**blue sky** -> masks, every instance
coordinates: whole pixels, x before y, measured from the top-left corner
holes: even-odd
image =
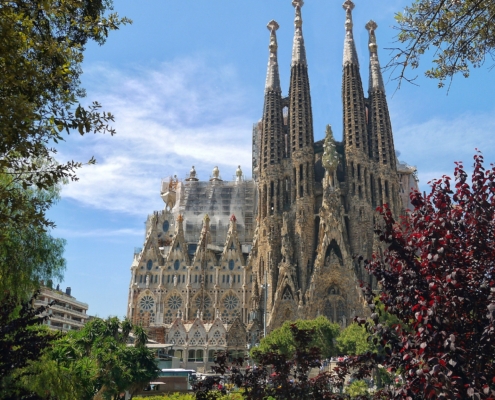
[[[111,34],[105,46],[89,45],[85,55],[83,85],[87,90],[87,101],[97,100],[116,116],[117,135],[113,137],[101,135],[81,137],[72,134],[59,148],[59,160],[87,160],[94,155],[99,163],[79,170],[80,181],[63,187],[61,202],[49,212],[57,227],[53,235],[67,239],[66,256],[68,266],[62,287],[71,286],[73,295],[89,304],[89,313],[103,317],[110,315],[125,316],[133,249],[142,245],[144,237],[144,222],[148,214],[163,207],[159,194],[161,178],[176,174],[182,179],[194,164],[200,179],[207,179],[217,164],[224,179],[230,179],[239,163],[250,177],[252,124],[261,117],[268,50],[269,35],[266,25],[272,18],[278,21],[279,64],[283,93],[287,94],[290,69],[294,12],[290,0],[218,1],[194,0],[115,0],[115,9],[120,15],[130,17],[135,23]],[[456,77],[449,92],[437,88],[437,82],[421,77],[429,62],[426,57],[419,71],[409,71],[411,76],[418,75],[417,86],[405,83],[399,91],[389,72],[384,73],[396,147],[401,153],[400,159],[418,167],[421,188],[427,191],[429,179],[452,173],[454,161],[462,160],[469,166],[476,147],[482,151],[487,162],[495,161],[495,137],[494,72],[489,71],[489,64],[472,72],[470,78]],[[337,140],[342,137],[341,74],[345,15],[340,0],[307,0],[302,10],[313,105],[315,140],[323,138],[326,124],[331,124]],[[362,79],[367,93],[368,69],[367,32],[363,26],[372,18],[378,23],[377,37],[381,64],[385,66],[390,56],[389,48],[395,46],[394,14],[410,2],[405,0],[355,0],[354,35],[360,60]]]

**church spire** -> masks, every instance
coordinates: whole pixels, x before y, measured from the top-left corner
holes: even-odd
[[[380,168],[390,168],[391,172],[396,170],[396,160],[391,123],[385,94],[385,90],[377,52],[377,46],[375,32],[377,25],[372,19],[366,24],[366,28],[369,32],[370,67],[369,88],[369,101],[370,107],[368,132],[370,136],[371,154],[372,158],[379,163]]]
[[[278,47],[277,43],[276,32],[279,28],[279,24],[274,20],[273,20],[268,23],[267,27],[270,32],[269,54],[269,58],[267,74],[265,89],[265,93],[270,90],[277,91],[281,91],[278,65],[277,52]]]
[[[366,116],[365,102],[357,55],[353,35],[352,10],[355,8],[354,3],[350,0],[346,0],[343,5],[346,15],[345,27],[346,33],[344,45],[343,74],[342,97],[344,114],[343,118],[344,136],[345,147],[347,152],[354,152],[354,149],[362,151],[366,155],[368,155],[368,138]],[[351,159],[347,157],[348,161]]]
[[[306,53],[304,44],[304,40],[302,32],[302,22],[301,9],[304,4],[304,0],[293,0],[292,4],[295,8],[295,18],[294,22],[295,28],[295,32],[293,41],[292,60],[292,66],[296,63],[306,64]]]
[[[259,169],[260,167],[260,177],[264,174],[271,174],[276,166],[280,164],[283,156],[283,141],[284,137],[283,124],[282,102],[280,82],[277,57],[277,45],[276,32],[279,27],[278,23],[273,20],[268,23],[267,27],[270,32],[269,54],[269,58],[265,90],[262,125]]]
[[[315,160],[314,147],[313,121],[309,77],[302,28],[301,8],[304,4],[303,0],[293,0],[292,4],[295,9],[295,28],[290,79],[288,114],[289,137],[288,152],[291,158],[291,162],[285,180],[291,180],[291,208],[296,216],[309,216],[304,218],[298,218],[294,227],[295,232],[305,232],[294,246],[295,262],[298,266],[296,273],[298,277],[299,287],[303,294],[307,288],[312,260],[312,254],[306,250],[314,247],[314,218],[310,217],[314,212],[315,181],[314,172],[314,166]]]
[[[369,32],[369,40],[370,62],[369,87],[369,91],[378,90],[385,91],[377,51],[377,46],[375,32],[377,25],[375,21],[371,20],[366,24],[366,28]]]
[[[354,3],[350,0],[346,0],[343,5],[343,7],[346,12],[346,18],[345,25],[346,33],[344,45],[344,50],[343,65],[353,64],[359,67],[359,64],[357,54],[353,37],[353,30],[352,11],[355,7]]]

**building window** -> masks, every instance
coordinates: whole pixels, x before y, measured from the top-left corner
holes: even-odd
[[[228,264],[229,270],[233,270],[235,266],[234,260],[230,259]]]
[[[175,270],[179,270],[180,266],[180,262],[179,260],[175,260],[174,264],[174,268]]]
[[[216,355],[216,350],[209,350],[208,353],[208,362],[214,362]]]
[[[201,349],[193,350],[195,349],[191,349],[189,350],[188,351],[188,362],[203,362],[204,356],[204,351]]]

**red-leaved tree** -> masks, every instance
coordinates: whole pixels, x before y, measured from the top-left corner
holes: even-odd
[[[375,258],[367,263],[367,268],[380,282],[380,295],[378,301],[370,289],[365,289],[366,298],[372,310],[372,322],[361,319],[361,323],[366,324],[380,350],[377,354],[367,354],[350,361],[354,366],[363,366],[356,375],[369,373],[370,366],[380,363],[390,371],[400,373],[405,381],[402,386],[380,395],[396,399],[495,399],[495,168],[484,169],[482,154],[474,156],[474,168],[470,182],[462,164],[456,162],[455,175],[455,187],[451,188],[451,178],[447,177],[433,181],[431,193],[425,196],[416,191],[410,195],[415,209],[396,222],[386,205],[380,211],[385,222],[377,232],[388,246],[383,259]],[[402,326],[389,327],[379,323],[379,301],[383,303],[387,312],[399,318]]]

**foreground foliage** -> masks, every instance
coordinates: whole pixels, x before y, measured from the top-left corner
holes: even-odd
[[[392,60],[389,65],[399,68],[399,79],[412,80],[405,77],[405,71],[407,67],[414,69],[418,67],[421,58],[428,52],[433,55],[434,66],[426,71],[425,76],[439,80],[439,87],[443,87],[445,79],[452,79],[457,72],[466,77],[470,76],[469,66],[476,68],[482,66],[488,58],[493,60],[495,47],[495,3],[491,0],[415,0],[411,6],[396,14],[399,32],[398,38],[399,42],[405,43],[405,48],[395,49]]]
[[[359,320],[373,335],[372,339],[376,345],[384,350],[381,355],[369,353],[352,361],[360,364],[364,373],[374,363],[380,363],[392,371],[402,371],[403,386],[388,393],[390,398],[403,399],[460,398],[495,399],[495,167],[485,170],[482,156],[476,154],[470,186],[463,166],[460,162],[455,169],[455,188],[451,188],[451,179],[447,176],[432,182],[431,194],[424,196],[417,192],[411,195],[415,210],[398,224],[387,207],[382,210],[385,224],[378,232],[381,240],[389,245],[384,260],[374,259],[366,266],[381,284],[380,300],[385,306],[385,310],[398,318],[408,329],[403,329],[399,324],[392,329],[378,322],[380,311],[370,289],[365,293],[370,306],[375,312],[371,315],[375,323]]]
[[[19,399],[30,393],[18,385],[18,372],[30,362],[38,360],[45,349],[49,348],[58,335],[45,329],[39,325],[47,318],[48,307],[41,307],[35,308],[31,305],[35,297],[19,305],[17,297],[6,295],[3,299],[0,314],[0,399]]]
[[[135,399],[158,400],[196,400],[196,396],[193,394],[183,393],[175,393],[161,396],[149,396],[143,397],[139,396],[133,398]],[[217,398],[217,400],[242,400],[243,398],[241,393],[235,392],[237,393],[228,393]]]
[[[294,349],[290,355],[280,352],[276,344],[272,344],[269,351],[259,353],[256,366],[242,369],[243,359],[237,360],[232,367],[227,367],[227,357],[225,353],[218,353],[216,360],[217,366],[213,367],[214,371],[222,376],[228,373],[227,382],[242,390],[242,395],[248,400],[263,399],[326,399],[341,398],[332,392],[342,387],[344,375],[340,376],[330,374],[326,372],[320,374],[314,378],[308,378],[312,368],[321,368],[321,349],[312,345],[316,332],[315,328],[309,329],[301,329],[295,324],[291,324],[290,330],[294,344]],[[196,399],[218,399],[223,393],[215,389],[221,381],[219,377],[209,377],[195,385]]]
[[[372,350],[371,342],[368,340],[369,336],[365,328],[356,323],[352,323],[342,331],[336,340],[338,349],[340,354],[345,355],[357,355],[365,353]]]
[[[66,264],[63,254],[66,240],[52,237],[48,231],[33,228],[30,223],[19,223],[18,216],[22,219],[31,214],[41,214],[59,199],[59,188],[55,187],[45,190],[16,187],[17,194],[22,195],[22,205],[18,204],[22,210],[15,211],[0,204],[0,213],[10,218],[0,219],[0,231],[2,232],[0,240],[0,300],[4,294],[8,294],[10,299],[16,298],[20,301],[26,301],[38,287],[41,281],[47,282],[55,279],[62,280]],[[0,191],[4,188],[12,185],[11,175],[5,174],[0,174]]]
[[[95,399],[120,399],[120,394],[127,390],[132,393],[139,391],[158,375],[158,371],[153,352],[146,348],[147,335],[141,327],[132,325],[128,320],[120,321],[115,317],[105,320],[95,319],[87,323],[81,331],[71,332],[57,340],[44,355],[40,361],[31,363],[24,372],[22,379],[23,384],[43,399],[67,400],[72,399],[88,400]],[[126,346],[132,332],[134,340],[134,346]]]
[[[313,334],[311,337],[311,342],[307,345],[310,347],[319,347],[322,358],[327,358],[336,355],[337,351],[334,344],[335,339],[338,337],[340,330],[340,325],[330,322],[325,316],[321,316],[312,320],[300,320],[293,322],[286,321],[281,327],[271,332],[264,338],[260,342],[259,346],[252,349],[251,354],[253,359],[258,360],[261,354],[269,352],[276,348],[278,352],[282,354],[286,357],[290,357],[294,352],[297,345],[295,341],[291,326],[294,324],[300,329],[309,330],[313,330]]]

